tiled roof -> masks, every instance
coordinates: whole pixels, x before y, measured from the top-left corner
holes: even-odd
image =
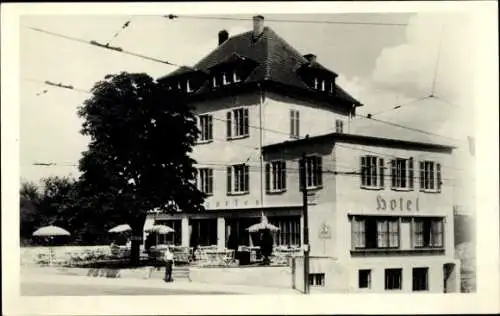
[[[310,62],[299,53],[299,52],[278,35],[270,27],[265,27],[263,33],[257,41],[252,40],[252,31],[239,34],[231,37],[226,41],[193,66],[194,69],[206,71],[231,57],[234,54],[255,61],[257,65],[250,75],[245,80],[245,82],[252,82],[271,81],[306,90],[314,91],[298,76],[297,69]],[[355,99],[346,92],[337,86],[337,96],[353,104],[362,105]],[[191,71],[188,67],[183,67],[160,79],[163,79]],[[316,62],[315,67],[335,73]]]

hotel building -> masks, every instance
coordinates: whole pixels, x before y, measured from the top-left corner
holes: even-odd
[[[192,68],[183,67],[158,80],[167,87],[183,91],[187,94],[197,116],[201,135],[191,155],[197,162],[199,188],[208,195],[203,213],[150,214],[145,225],[164,223],[173,227],[177,233],[168,236],[174,244],[185,246],[215,245],[222,250],[231,244],[248,245],[252,241],[246,228],[259,221],[262,213],[280,229],[275,238],[276,245],[301,246],[303,242],[302,194],[299,187],[299,159],[303,152],[307,154],[307,187],[310,203],[309,209],[310,247],[314,259],[311,265],[313,282],[348,291],[410,290],[418,283],[417,288],[441,292],[459,277],[448,275],[455,263],[453,251],[453,212],[445,172],[452,148],[446,146],[348,134],[350,119],[361,104],[336,84],[337,74],[321,65],[314,54],[302,55],[265,24],[263,17],[255,17],[251,31],[230,37],[226,31],[219,32],[219,45]]]

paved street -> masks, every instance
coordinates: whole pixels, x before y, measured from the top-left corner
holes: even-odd
[[[26,296],[86,296],[109,295],[191,295],[210,294],[214,295],[235,294],[237,293],[214,292],[206,291],[207,292],[178,289],[154,288],[127,286],[123,286],[96,284],[60,284],[48,282],[31,282],[24,280],[21,284],[21,295]]]
[[[68,296],[123,295],[204,295],[209,294],[214,295],[237,294],[262,294],[266,293],[283,294],[297,294],[295,290],[266,287],[235,285],[194,282],[189,282],[186,280],[181,280],[171,283],[166,283],[159,279],[130,279],[124,278],[116,279],[57,274],[53,271],[48,269],[22,269],[20,281],[21,295],[26,296]]]

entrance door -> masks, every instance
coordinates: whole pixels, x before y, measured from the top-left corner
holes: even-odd
[[[447,263],[443,265],[443,285],[444,293],[452,293],[457,291],[456,286],[456,273],[455,264],[451,263]]]

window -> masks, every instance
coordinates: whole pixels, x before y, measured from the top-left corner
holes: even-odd
[[[211,115],[200,115],[199,118],[199,128],[201,132],[200,136],[200,140],[203,141],[209,141],[213,139],[212,130],[213,132],[213,120]]]
[[[420,189],[424,191],[437,191],[437,192],[441,191],[442,180],[441,177],[441,165],[432,161],[420,161]]]
[[[358,273],[358,287],[361,288],[370,288],[371,286],[371,270],[359,270]]]
[[[326,91],[325,87],[326,83],[326,80],[321,80],[321,91]]]
[[[294,138],[298,138],[300,134],[299,111],[295,110],[291,110],[290,113],[290,136]]]
[[[442,218],[413,218],[413,244],[415,248],[442,248],[443,246],[444,223]]]
[[[390,219],[388,220],[377,220],[377,248],[399,248],[399,219]]]
[[[402,287],[402,269],[385,269],[385,288],[386,290],[390,290],[401,289]]]
[[[274,162],[267,163],[265,172],[266,182],[266,192],[281,192],[286,190],[286,161],[272,161]]]
[[[337,120],[335,121],[336,125],[336,133],[343,133],[343,128],[344,122],[341,120]]]
[[[244,164],[237,165],[231,166],[227,168],[227,194],[240,194],[249,192],[249,166]]]
[[[249,135],[249,127],[248,108],[239,108],[241,109],[236,109],[227,113],[226,117],[227,129],[227,139],[242,137]]]
[[[312,286],[318,286],[322,287],[325,286],[325,274],[323,273],[312,273],[314,274],[309,274],[309,285]]]
[[[305,164],[306,172],[306,177],[305,181],[307,189],[312,189],[317,188],[322,186],[322,157],[318,156],[311,156],[306,158]]]
[[[279,228],[278,232],[276,234],[275,241],[276,245],[281,246],[300,246],[300,216],[285,216],[281,217],[270,217],[269,220],[271,223]]]
[[[188,79],[186,82],[186,90],[188,93],[193,91],[190,86],[190,82]]]
[[[351,226],[351,233],[352,247],[354,250],[359,249],[376,249],[399,248],[399,218],[391,218],[369,217],[356,216],[352,219]]]
[[[391,160],[391,187],[397,189],[413,189],[413,180],[414,176],[413,171],[413,158],[406,159],[399,158]]]
[[[241,81],[241,79],[237,71],[234,71],[233,74],[233,82],[236,83]]]
[[[384,188],[384,171],[385,167],[383,158],[379,158],[375,156],[361,156],[361,186],[364,188]]]
[[[318,79],[316,78],[314,78],[314,89],[318,89]]]
[[[204,193],[209,195],[213,194],[213,169],[204,168],[200,168],[198,174],[199,172],[199,190]]]
[[[412,287],[413,291],[427,291],[428,289],[428,268],[413,268],[412,277]]]
[[[334,80],[330,81],[330,88],[329,92],[332,94],[333,94],[335,90],[334,89],[334,81],[332,81]]]

